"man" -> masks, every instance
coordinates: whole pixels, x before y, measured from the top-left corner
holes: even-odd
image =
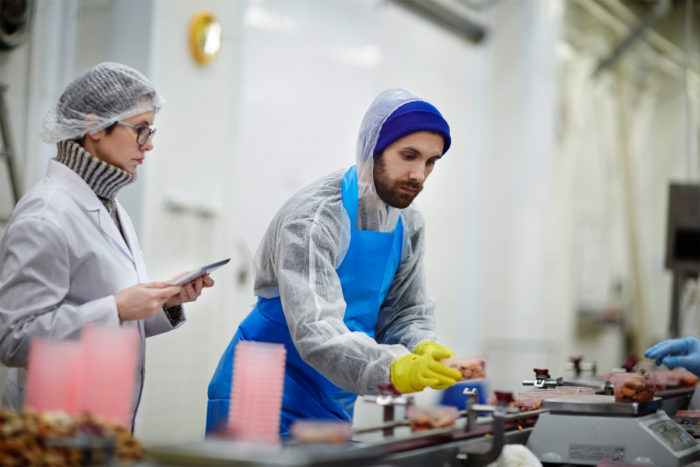
[[[240,326],[221,359],[209,387],[207,431],[222,427],[227,421],[235,344],[242,339],[285,344],[287,355],[280,433],[286,435],[293,421],[300,418],[351,420],[356,394],[379,393],[378,386],[392,384],[401,392],[421,391],[426,387],[442,389],[454,384],[461,374],[439,362],[454,352],[435,343],[434,301],[427,294],[423,271],[424,229],[421,213],[409,206],[452,141],[447,123],[435,107],[404,89],[390,89],[380,94],[371,105],[361,124],[355,165],[345,172],[332,173],[298,192],[278,212],[268,229],[255,258],[257,305]]]

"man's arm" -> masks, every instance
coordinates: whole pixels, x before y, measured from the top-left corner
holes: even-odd
[[[392,362],[410,351],[401,345],[381,345],[363,332],[350,332],[343,320],[346,307],[339,278],[335,269],[334,262],[340,248],[341,227],[334,215],[320,210],[319,215],[293,221],[284,225],[278,235],[275,250],[277,275],[281,300],[291,336],[299,353],[304,360],[336,385],[357,394],[377,393],[377,385],[389,383],[390,379],[389,370]]]
[[[425,278],[424,267],[424,220],[418,211],[414,209],[407,209],[401,217],[404,224],[404,237],[402,259],[389,291],[382,305],[378,318],[375,337],[378,342],[385,344],[400,344],[412,350],[420,343],[426,341],[436,341],[437,337],[434,316],[435,302],[432,296],[428,293]]]

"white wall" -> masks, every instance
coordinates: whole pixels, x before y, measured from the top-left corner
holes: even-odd
[[[176,331],[148,340],[147,381],[137,422],[137,433],[153,442],[173,442],[203,438],[205,420],[207,384],[227,339],[232,333],[247,303],[252,300],[250,283],[237,284],[233,277],[240,268],[249,268],[247,257],[240,258],[237,248],[241,222],[233,216],[231,205],[232,180],[234,176],[237,140],[235,135],[238,122],[239,53],[236,39],[240,33],[239,3],[226,1],[195,2],[170,0],[156,3],[157,32],[153,52],[154,83],[166,98],[166,104],[157,116],[158,132],[154,150],[149,160],[142,240],[150,275],[155,279],[166,279],[179,272],[225,257],[232,257],[232,263],[214,274],[217,286],[203,295],[199,301],[186,307],[187,324]],[[224,35],[221,52],[217,60],[208,67],[200,67],[190,58],[187,39],[190,17],[201,9],[210,9],[221,19]],[[173,211],[166,208],[167,198],[185,204],[192,209]],[[197,205],[214,213],[207,216],[194,209]]]

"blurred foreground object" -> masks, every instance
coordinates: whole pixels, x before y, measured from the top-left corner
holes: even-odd
[[[454,426],[456,420],[459,416],[459,412],[456,407],[450,406],[418,407],[412,406],[406,410],[406,415],[410,422],[410,428],[411,432],[417,432]]]
[[[234,438],[241,440],[277,444],[279,440],[279,428],[284,380],[284,374],[286,350],[283,345],[249,341],[242,341],[237,344],[233,365],[233,374],[231,388],[231,403],[229,415],[229,431]]]
[[[126,427],[131,426],[132,409],[135,402],[135,382],[137,367],[139,338],[137,328],[88,326],[82,330],[83,372],[82,379],[84,385],[80,392],[82,396],[80,406],[82,410],[110,421],[117,421]]]
[[[0,409],[0,465],[45,465],[49,466],[98,465],[112,465],[118,463],[130,463],[143,458],[143,447],[123,425],[106,423],[97,417],[85,414],[73,417],[60,412],[53,412],[41,414],[31,409],[26,409],[21,412],[14,412],[7,409]]]
[[[351,439],[353,431],[352,426],[349,422],[328,420],[298,420],[291,426],[290,433],[293,439],[300,443],[320,443],[341,444],[348,443]]]
[[[542,463],[537,458],[529,449],[522,445],[516,444],[508,444],[504,446],[501,454],[495,462],[488,465],[491,467],[531,467],[542,466]]]
[[[81,343],[76,341],[60,341],[36,337],[31,343],[28,367],[25,406],[30,407],[39,412],[52,411],[62,411],[69,415],[76,415],[78,411],[78,396],[77,391],[81,384],[80,380],[81,366]]]
[[[62,341],[40,338],[36,338],[31,342],[28,370],[26,399],[25,405],[39,412],[50,411],[60,411],[70,415],[86,412],[131,428],[131,421],[138,353],[138,331],[134,328],[113,328],[97,326],[88,326],[83,331],[81,341]]]

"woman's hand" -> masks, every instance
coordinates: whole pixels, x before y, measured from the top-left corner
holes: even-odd
[[[192,302],[196,300],[201,294],[203,288],[212,287],[214,284],[214,280],[208,275],[204,275],[188,283],[181,286],[180,293],[170,298],[164,305],[168,308],[180,305],[183,303]],[[176,276],[175,279],[180,276]]]
[[[166,302],[174,296],[178,296],[182,286],[172,285],[166,282],[151,282],[153,283],[138,284],[123,290],[115,295],[115,299],[119,315],[121,321],[127,321],[145,319],[152,317],[155,313],[159,311]]]

